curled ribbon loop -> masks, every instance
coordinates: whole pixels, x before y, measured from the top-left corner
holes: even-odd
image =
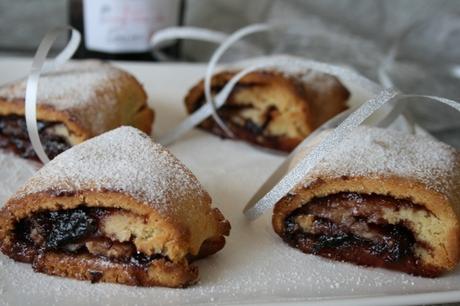
[[[216,109],[222,107],[236,85],[240,79],[252,72],[263,69],[292,67],[299,71],[302,69],[310,69],[321,72],[330,74],[357,84],[366,89],[375,95],[381,91],[381,87],[377,84],[362,76],[348,69],[333,65],[310,60],[300,59],[287,56],[277,56],[275,60],[273,57],[263,57],[247,60],[248,66],[236,74],[215,97],[214,101]],[[213,111],[212,106],[208,103],[206,103],[189,116],[176,127],[160,137],[158,140],[161,144],[166,145],[171,144],[211,115]]]
[[[381,63],[377,69],[377,75],[380,83],[386,88],[397,88],[390,76],[389,71],[395,63],[402,43],[413,31],[425,25],[427,21],[426,19],[414,22],[410,25],[400,33],[394,41],[386,55]],[[388,122],[392,122],[398,117],[402,115],[407,106],[406,101],[402,100],[397,103],[396,100],[390,101],[392,110],[388,117],[378,126],[384,125]],[[415,131],[415,124],[408,116],[404,116],[408,124],[407,128],[408,127],[413,134]],[[443,32],[439,35],[449,36],[449,32]]]
[[[205,41],[217,43],[223,43],[228,36],[227,34],[222,32],[206,29],[195,27],[171,27],[158,31],[152,35],[150,43],[152,48],[160,48],[168,41],[179,39],[188,39]]]
[[[357,83],[375,94],[382,90],[380,86],[365,78],[344,68],[319,62],[303,60],[287,57],[282,57],[275,60],[269,57],[256,59],[254,65],[244,69],[234,76],[218,94],[213,98],[211,88],[211,80],[218,61],[228,48],[245,36],[255,33],[272,30],[284,26],[281,24],[276,25],[264,24],[255,24],[242,28],[226,38],[213,54],[209,62],[205,76],[204,83],[206,103],[202,105],[199,109],[190,115],[175,128],[162,135],[158,138],[158,142],[164,145],[168,145],[174,142],[184,134],[210,116],[212,116],[215,121],[229,137],[233,137],[233,134],[219,116],[217,110],[223,105],[237,83],[242,78],[246,75],[254,71],[266,68],[284,68],[284,66],[307,68],[334,75],[351,81]],[[156,33],[152,40],[152,45],[156,46],[161,45],[162,41],[175,38],[186,38],[206,40],[215,42],[222,37],[222,33],[210,31],[205,29],[189,28],[169,28]]]
[[[153,34],[150,40],[150,44],[152,51],[159,59],[163,60],[167,60],[169,57],[161,52],[159,49],[172,40],[181,39],[187,39],[204,41],[219,44],[223,42],[227,39],[228,35],[222,32],[206,29],[194,27],[172,27],[164,29],[158,31]]]
[[[40,44],[35,54],[30,72],[27,79],[25,99],[25,114],[27,130],[33,149],[41,161],[45,164],[49,162],[49,159],[44,149],[39,137],[36,114],[37,104],[37,95],[39,79],[41,74],[55,69],[70,59],[77,49],[81,39],[80,33],[75,29],[69,26],[54,28],[46,34]],[[67,32],[69,30],[71,30],[71,38],[66,46],[56,57],[53,61],[46,65],[45,62],[48,54],[53,44],[60,34]]]
[[[204,80],[204,87],[206,103],[211,105],[212,109],[212,117],[220,127],[229,137],[233,137],[233,134],[220,117],[217,113],[217,108],[211,92],[211,80],[217,64],[219,60],[225,52],[228,49],[236,42],[245,36],[256,33],[264,31],[268,31],[271,27],[267,24],[255,24],[240,29],[235,32],[231,35],[216,49],[211,58],[208,64]]]
[[[259,191],[250,201],[244,210],[245,216],[252,221],[262,215],[267,209],[271,208],[285,195],[293,188],[325,157],[336,147],[343,141],[345,137],[351,133],[353,129],[360,125],[371,115],[385,104],[394,100],[396,103],[408,98],[418,98],[422,100],[431,100],[446,104],[460,112],[460,103],[455,101],[435,96],[415,95],[404,95],[399,93],[393,89],[385,89],[376,97],[368,101],[362,105],[354,112],[349,116],[335,129],[328,135],[302,160],[290,171],[267,193],[260,198]],[[313,137],[307,137],[298,147],[304,147]],[[266,181],[269,182],[271,178]]]
[[[158,142],[164,145],[171,144],[197,125],[210,116],[213,111],[212,105],[206,102],[204,105],[190,115],[175,128],[163,135],[158,139]],[[241,78],[248,73],[254,71],[258,69],[258,67],[254,68],[256,69],[242,71],[233,77],[215,97],[215,107],[218,109],[223,106],[234,87]]]
[[[211,79],[218,61],[229,47],[245,36],[255,33],[269,30],[271,26],[267,24],[254,24],[241,29],[235,32],[230,36],[221,32],[198,28],[190,27],[174,27],[161,30],[155,33],[151,40],[151,45],[154,50],[162,45],[165,41],[175,39],[185,38],[213,42],[222,44],[214,51],[209,62],[205,76],[205,94],[206,102],[203,106],[188,117],[174,129],[159,137],[158,142],[164,145],[170,144],[179,138],[188,131],[199,124],[208,117],[212,116],[215,121],[230,138],[234,135],[222,120],[217,113],[217,109],[223,105],[216,102],[212,96],[211,89]]]
[[[377,73],[379,81],[385,88],[397,88],[390,76],[389,73],[390,70],[395,63],[400,49],[403,42],[413,31],[422,27],[427,23],[428,19],[425,19],[416,21],[410,25],[405,29],[397,36],[383,60],[377,69]],[[401,102],[394,105],[391,115],[386,120],[391,121],[397,117],[403,114],[407,104],[405,101],[401,101]],[[451,27],[450,31],[443,31],[439,34],[437,38],[444,41],[451,32],[457,30]],[[415,132],[415,123],[410,120],[409,116],[405,116],[406,121],[408,122],[408,126],[411,130],[411,132]],[[439,16],[435,15],[436,18],[442,18]],[[451,74],[455,76],[452,70]],[[389,103],[397,103],[393,101]]]
[[[269,29],[268,24],[256,24],[241,29],[237,31],[230,36],[222,32],[193,27],[173,27],[164,29],[156,32],[152,37],[150,43],[154,53],[161,58],[166,58],[157,50],[167,41],[178,39],[188,39],[212,42],[221,44],[216,50],[212,56],[207,69],[205,77],[205,92],[206,102],[203,106],[188,117],[175,128],[160,136],[158,141],[164,145],[170,144],[211,115],[218,124],[228,136],[233,137],[232,133],[224,123],[217,113],[217,110],[221,105],[214,100],[211,94],[210,81],[216,65],[218,61],[225,51],[233,44],[243,37],[256,32],[265,31]]]
[[[381,90],[381,87],[368,79],[348,69],[333,65],[314,61],[295,58],[287,56],[277,56],[276,58],[270,57],[263,57],[252,60],[255,63],[237,73],[224,87],[216,98],[216,106],[219,107],[224,104],[224,103],[237,83],[245,76],[257,70],[270,69],[282,69],[288,67],[293,67],[298,70],[305,69],[310,69],[316,71],[333,75],[338,77],[344,80],[348,80],[359,84],[374,94],[378,94]]]

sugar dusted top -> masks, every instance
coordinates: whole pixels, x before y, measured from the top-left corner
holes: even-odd
[[[71,108],[80,107],[95,101],[95,96],[97,92],[117,86],[122,71],[106,63],[93,60],[86,60],[88,61],[73,62],[65,64],[55,71],[44,74],[40,77],[37,95],[37,103],[51,105],[60,110]],[[0,98],[7,100],[25,99],[26,80],[22,80],[0,88]]]
[[[128,91],[136,90],[142,90],[135,79],[126,72],[101,61],[91,60],[66,63],[57,70],[42,75],[39,80],[37,96],[37,103],[39,107],[44,106],[66,114],[70,121],[76,123],[92,137],[113,128],[115,122],[119,122],[120,95]],[[24,101],[26,86],[26,80],[16,81],[0,88],[0,102],[16,104],[24,105]]]
[[[337,86],[337,79],[330,74],[317,71],[312,68],[307,68],[309,61],[303,58],[289,55],[284,55],[279,55],[263,56],[244,60],[227,65],[224,69],[233,70],[242,70],[242,69],[257,65],[263,65],[262,71],[274,71],[282,74],[287,77],[293,77],[304,82],[304,83],[321,90],[328,90],[333,87]]]
[[[98,191],[107,190],[125,193],[133,197],[138,201],[145,202],[160,212],[167,213],[174,213],[174,205],[203,205],[208,200],[208,196],[194,175],[177,159],[168,151],[160,145],[155,143],[145,134],[135,128],[127,127],[121,127],[91,139],[64,152],[43,167],[16,193],[15,198],[21,198],[34,193],[55,191],[65,193],[72,193],[84,190],[93,190]]]
[[[421,182],[429,188],[446,193],[452,187],[459,184],[455,171],[460,168],[460,153],[448,145],[426,136],[415,136],[394,130],[363,126],[358,128],[340,144],[336,147],[332,153],[316,166],[309,177],[326,176],[330,177],[351,176],[385,177],[394,176],[408,178]]]

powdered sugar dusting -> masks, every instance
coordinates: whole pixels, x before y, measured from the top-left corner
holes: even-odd
[[[333,68],[320,63],[316,63],[311,67],[318,66],[329,73],[318,72],[312,68],[306,68],[310,66],[311,62],[303,58],[290,55],[281,55],[277,54],[277,55],[264,56],[240,61],[224,66],[224,70],[240,70],[255,65],[264,65],[268,66],[260,70],[267,71],[274,71],[282,74],[287,77],[293,77],[298,80],[302,81],[306,85],[320,91],[326,91],[337,86],[337,79],[333,76],[337,71],[335,70],[341,70],[342,68],[333,69]]]
[[[107,305],[119,306],[124,305],[184,305],[254,304],[266,301],[282,304],[292,301],[298,301],[314,303],[318,301],[333,304],[378,304],[393,303],[406,304],[417,299],[413,294],[422,293],[445,292],[460,295],[460,268],[435,280],[410,276],[402,273],[354,266],[350,264],[335,262],[303,253],[286,245],[274,232],[270,223],[271,214],[267,213],[253,223],[248,223],[241,211],[245,203],[282,161],[283,157],[262,152],[239,142],[222,140],[199,130],[194,130],[170,147],[171,151],[193,171],[232,225],[232,231],[223,250],[215,255],[196,262],[199,267],[201,281],[193,287],[182,289],[154,288],[140,288],[109,284],[94,284],[35,273],[29,265],[18,263],[0,254],[0,305],[44,305],[48,306]],[[180,101],[190,85],[203,74],[205,66],[191,67],[197,71],[186,77],[181,67],[162,66],[148,67],[131,65],[140,74],[145,72],[148,88],[152,89],[153,98],[166,96],[170,98],[155,100],[156,106],[164,108],[166,114],[181,114],[182,105],[171,101]],[[381,300],[368,303],[345,298],[360,298],[384,296]],[[11,178],[1,163],[0,184]],[[159,128],[166,128],[172,117],[166,115]],[[404,301],[399,300],[392,295],[404,295]],[[184,74],[184,78],[177,78],[177,72]],[[427,303],[423,297],[417,304]],[[17,182],[15,189],[23,182]],[[176,82],[171,85],[171,78]]]
[[[42,75],[39,81],[38,98],[38,103],[53,105],[60,110],[77,107],[91,102],[94,98],[95,92],[109,86],[111,82],[117,80],[122,71],[106,63],[93,60],[79,62],[67,63],[55,71]],[[6,100],[23,99],[25,95],[26,81],[23,80],[5,87],[0,88],[0,96]]]
[[[338,177],[343,175],[348,176],[360,176],[381,177],[396,176],[411,179],[422,183],[429,188],[447,194],[454,185],[454,169],[459,166],[459,154],[454,148],[426,136],[416,136],[393,130],[362,126],[358,128],[329,155],[323,161],[319,163],[308,177],[327,176]]]
[[[47,105],[61,111],[71,111],[73,116],[80,121],[95,135],[102,133],[107,129],[107,122],[113,122],[112,116],[116,112],[106,112],[115,106],[117,102],[117,93],[120,89],[127,73],[107,63],[93,60],[73,62],[65,64],[57,70],[48,73],[41,76],[39,83],[37,95],[37,104]],[[0,88],[0,99],[8,101],[24,101],[26,86],[26,81],[22,80]]]
[[[83,190],[94,190],[99,191],[106,190],[126,193],[134,197],[138,200],[152,205],[160,212],[173,212],[175,203],[183,203],[185,198],[197,197],[192,205],[199,205],[205,193],[197,179],[168,151],[161,146],[152,142],[148,136],[134,128],[128,127],[121,127],[87,141],[64,152],[42,168],[16,193],[15,197],[20,198],[34,193],[51,191],[64,192],[77,192]]]
[[[0,261],[5,261],[3,272],[8,280],[5,290],[7,296],[12,296],[11,290],[16,290],[14,295],[21,294],[26,296],[43,298],[47,306],[55,298],[57,304],[75,305],[87,303],[94,305],[114,304],[119,305],[129,304],[136,305],[215,304],[301,301],[327,298],[334,299],[395,294],[431,292],[437,290],[460,290],[459,283],[460,270],[437,279],[425,279],[387,270],[359,267],[345,263],[335,262],[311,255],[307,255],[285,244],[274,232],[270,223],[271,214],[267,214],[253,223],[246,222],[240,209],[265,177],[269,176],[282,158],[257,151],[250,147],[229,141],[222,141],[209,135],[195,131],[195,135],[185,139],[173,149],[186,156],[213,195],[232,224],[233,229],[224,249],[215,255],[197,262],[200,270],[201,281],[195,286],[185,289],[149,288],[135,288],[110,284],[94,284],[36,274],[27,266],[13,262],[1,256]],[[30,304],[39,304],[34,298]],[[217,154],[207,155],[210,150]],[[45,286],[47,289],[46,294],[42,293]]]
[[[450,290],[458,288],[458,274],[448,275],[441,279],[425,279],[396,272],[354,266],[350,264],[329,261],[312,255],[307,255],[284,244],[273,232],[269,224],[269,216],[265,216],[254,225],[238,221],[238,237],[229,242],[225,252],[198,262],[201,277],[201,281],[193,287],[182,289],[152,288],[139,288],[108,284],[93,284],[34,273],[28,265],[13,262],[4,256],[0,256],[0,262],[5,262],[1,275],[9,280],[5,285],[4,292],[7,298],[13,294],[22,296],[21,305],[79,305],[83,304],[100,305],[176,305],[180,304],[207,305],[242,303],[284,302],[309,299],[340,298],[353,296],[384,295],[389,293],[410,291],[427,292],[431,290]],[[238,220],[237,215],[232,215],[233,220]]]

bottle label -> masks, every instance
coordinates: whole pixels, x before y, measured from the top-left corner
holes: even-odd
[[[179,0],[83,0],[84,26],[84,36],[85,44],[87,49],[101,52],[112,53],[143,52],[149,50],[149,41],[153,33],[158,30],[167,27],[177,25],[179,10]]]

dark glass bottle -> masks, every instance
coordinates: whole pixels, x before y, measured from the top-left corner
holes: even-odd
[[[185,0],[69,0],[69,23],[82,33],[82,42],[73,58],[97,58],[109,60],[149,61],[157,60],[149,49],[148,42],[150,36],[157,30],[170,26],[183,25],[185,9]],[[160,50],[171,58],[179,58],[179,42],[173,42]]]

